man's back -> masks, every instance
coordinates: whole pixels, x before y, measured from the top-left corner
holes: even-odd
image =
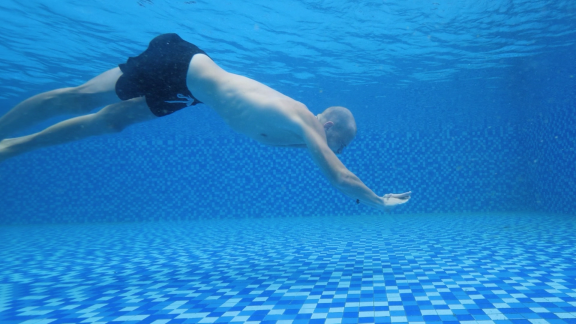
[[[192,58],[188,72],[187,84],[190,91],[195,97],[216,111],[225,122],[236,131],[267,145],[278,146],[305,146],[305,141],[299,133],[304,123],[315,118],[305,105],[263,84],[251,79],[224,71],[206,55],[198,54]]]

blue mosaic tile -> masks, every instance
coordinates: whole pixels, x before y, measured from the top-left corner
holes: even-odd
[[[112,222],[174,220],[244,217],[282,217],[328,215],[370,215],[375,211],[349,199],[330,186],[305,151],[265,147],[238,135],[210,138],[149,134],[139,125],[129,133],[98,138],[33,152],[0,164],[0,204],[5,212],[0,217],[0,224]],[[391,192],[413,191],[413,201],[396,209],[394,213],[472,212],[529,210],[534,201],[522,164],[519,134],[508,129],[444,132],[440,135],[435,133],[392,133],[361,132],[342,157],[342,161],[379,195]]]
[[[467,214],[309,217],[305,218],[196,220],[175,222],[6,226],[0,227],[0,236],[6,244],[0,244],[0,323],[106,323],[129,322],[154,323],[548,323],[571,323],[576,319],[575,216],[519,213]]]
[[[534,200],[536,204],[534,209],[547,212],[551,212],[573,214],[576,210],[576,202],[571,199],[563,199],[564,194],[572,195],[576,193],[576,176],[573,162],[576,155],[576,131],[573,126],[576,122],[576,116],[573,110],[575,103],[573,96],[569,105],[563,106],[546,106],[542,108],[540,114],[530,120],[525,132],[526,134],[522,144],[526,156],[524,166],[529,172],[529,177],[533,179],[535,194]]]

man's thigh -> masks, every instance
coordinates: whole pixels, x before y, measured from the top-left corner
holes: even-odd
[[[106,106],[103,109],[96,113],[96,117],[106,121],[111,126],[119,130],[121,130],[131,125],[151,120],[159,118],[152,113],[147,105],[144,97],[138,97]]]
[[[116,67],[101,74],[88,81],[80,86],[76,87],[74,91],[78,94],[84,97],[89,97],[93,102],[99,106],[101,106],[119,102],[120,100],[116,94],[115,87],[117,81],[122,74],[122,71],[117,67]]]

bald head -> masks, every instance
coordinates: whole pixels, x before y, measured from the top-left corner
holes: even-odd
[[[318,119],[325,129],[328,143],[331,149],[337,154],[353,140],[357,131],[355,120],[351,112],[344,107],[338,106],[334,106],[326,109],[325,111],[318,115]]]

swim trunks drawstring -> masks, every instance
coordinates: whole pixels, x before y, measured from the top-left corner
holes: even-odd
[[[181,94],[177,94],[177,97],[181,99],[186,99],[186,101],[164,101],[167,103],[185,103],[187,107],[192,106],[195,100],[190,96],[186,96]]]

